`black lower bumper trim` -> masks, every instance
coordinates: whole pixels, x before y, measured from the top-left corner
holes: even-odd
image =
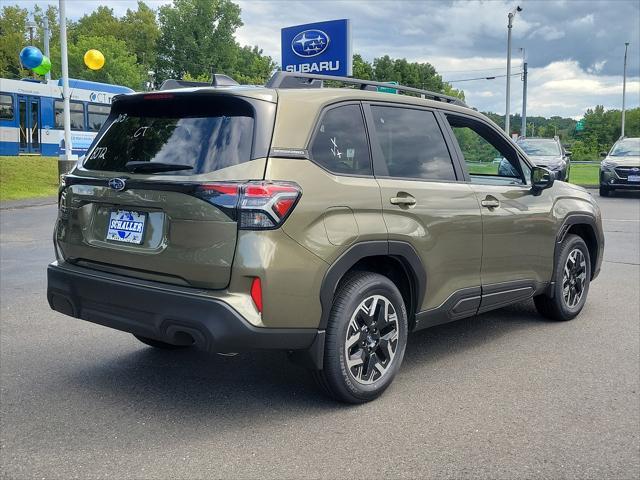
[[[261,349],[299,350],[308,349],[313,343],[318,333],[317,329],[289,329],[256,327],[247,322],[240,314],[223,301],[192,292],[185,288],[167,288],[155,282],[139,281],[56,262],[48,266],[47,300],[52,309],[67,315],[123,331],[173,344],[194,343],[197,347],[210,352],[234,352]]]

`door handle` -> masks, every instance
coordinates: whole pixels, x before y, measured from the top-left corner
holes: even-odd
[[[416,204],[416,200],[413,196],[407,195],[409,196],[398,196],[390,198],[390,203],[394,205],[407,206],[412,206]]]
[[[488,195],[485,199],[481,201],[481,205],[486,208],[493,209],[491,208],[496,208],[500,206],[500,203],[498,199],[490,195]]]

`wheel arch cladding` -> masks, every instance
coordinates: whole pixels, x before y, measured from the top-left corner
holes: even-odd
[[[326,328],[334,296],[340,282],[348,272],[356,270],[371,271],[384,275],[391,279],[401,292],[406,305],[410,323],[409,329],[413,328],[416,310],[421,305],[426,287],[426,273],[418,254],[410,244],[398,241],[368,241],[354,244],[348,249],[329,267],[323,279],[320,294],[320,299],[322,310],[319,329]]]
[[[591,270],[591,279],[594,279],[597,274],[597,270],[602,240],[598,237],[596,225],[596,221],[591,215],[572,215],[566,218],[558,232],[556,246],[555,258],[557,258],[559,247],[568,234],[574,234],[582,238],[586,244],[589,251]]]

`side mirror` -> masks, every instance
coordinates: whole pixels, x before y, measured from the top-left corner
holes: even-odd
[[[553,185],[555,178],[555,174],[547,169],[542,167],[534,166],[531,170],[531,177],[532,191],[537,192],[549,188]]]
[[[607,157],[608,153],[609,152],[600,152],[600,156],[604,158],[605,157]]]
[[[565,150],[565,156],[570,157],[571,157],[572,153],[571,151],[567,150]]]

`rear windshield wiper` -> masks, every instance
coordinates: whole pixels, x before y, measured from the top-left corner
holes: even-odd
[[[187,170],[193,169],[193,167],[188,165],[161,162],[139,161],[130,161],[125,164],[125,169],[129,172],[134,173],[138,172],[145,173],[166,172],[170,171]]]

